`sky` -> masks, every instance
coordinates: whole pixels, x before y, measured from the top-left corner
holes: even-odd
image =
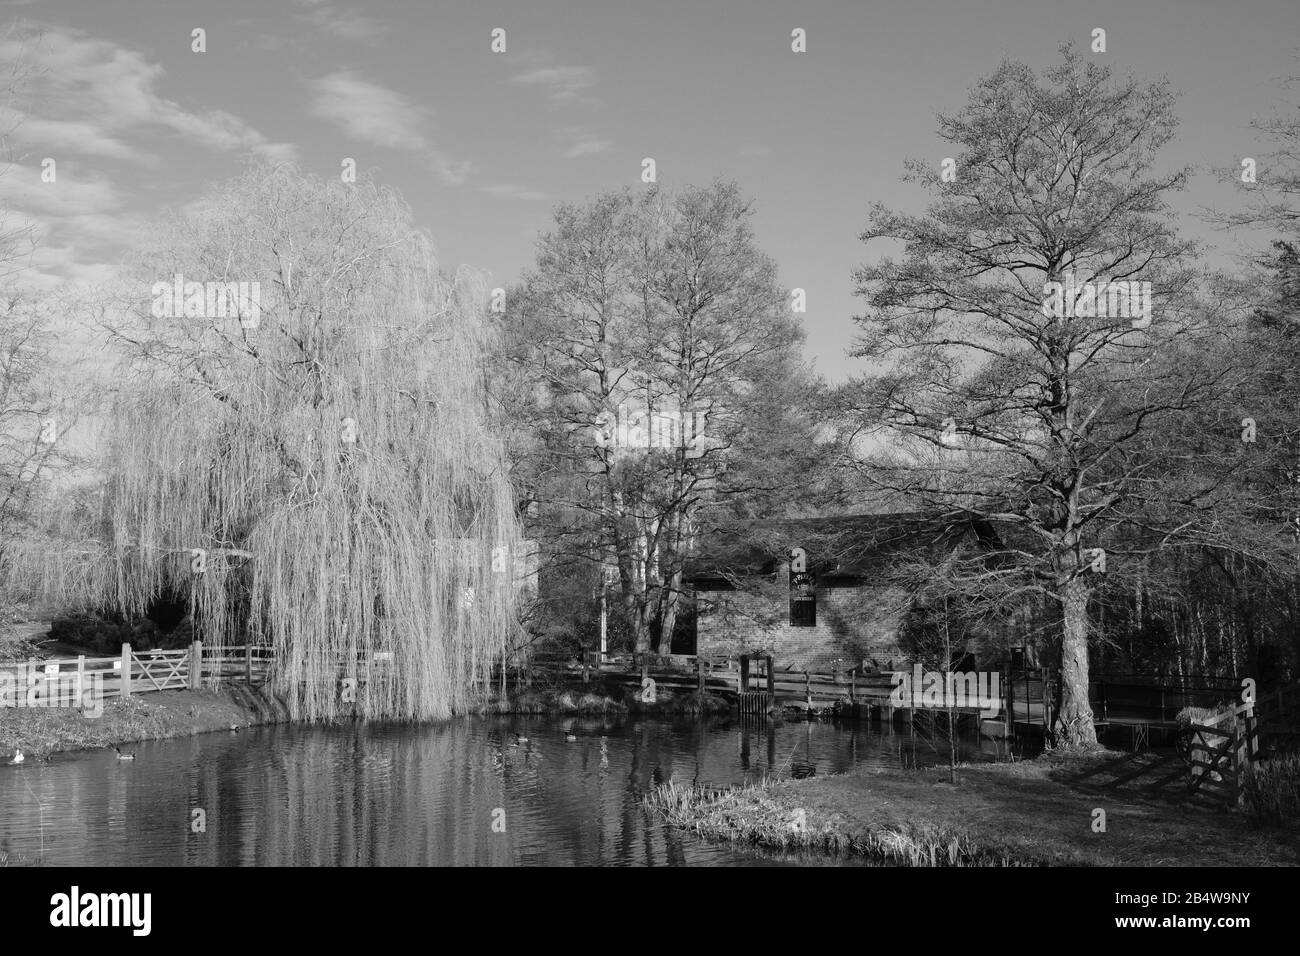
[[[1184,232],[1207,243],[1214,262],[1268,237],[1225,235],[1194,216],[1200,207],[1234,208],[1243,198],[1215,173],[1268,150],[1248,122],[1298,105],[1280,81],[1300,73],[1300,0],[907,0],[903,3],[676,0],[536,0],[449,2],[410,0],[0,0],[0,66],[7,72],[23,32],[40,31],[33,58],[40,71],[18,109],[12,164],[0,177],[0,208],[35,222],[43,237],[29,276],[39,283],[108,281],[126,250],[164,209],[194,201],[253,157],[293,161],[322,176],[338,176],[345,158],[399,191],[434,238],[442,266],[484,269],[491,285],[507,285],[529,266],[555,204],[641,184],[642,160],[651,156],[665,188],[733,178],[754,201],[756,240],[777,261],[782,284],[806,290],[806,351],[827,378],[839,380],[860,366],[846,355],[860,308],[851,272],[875,253],[858,241],[872,201],[917,213],[926,194],[899,180],[908,157],[939,163],[954,151],[937,137],[935,113],[959,111],[972,84],[1008,57],[1040,67],[1056,62],[1061,42],[1143,80],[1166,76],[1180,93],[1181,133],[1162,158],[1171,168],[1193,163],[1199,172],[1175,203]],[[1093,29],[1106,30],[1106,53],[1090,52]],[[791,30],[806,30],[806,52],[792,52]],[[40,179],[45,158],[56,160],[55,182]],[[505,30],[505,52],[491,51],[494,29]],[[205,30],[205,52],[192,50],[194,29]]]

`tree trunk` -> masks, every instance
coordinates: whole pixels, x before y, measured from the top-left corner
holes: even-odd
[[[1061,593],[1063,612],[1063,628],[1061,652],[1061,704],[1059,716],[1062,726],[1063,743],[1073,746],[1097,744],[1097,738],[1088,696],[1089,666],[1088,631],[1088,609],[1089,587],[1083,580],[1076,578],[1064,584]]]
[[[661,621],[659,654],[666,655],[671,654],[671,645],[680,603],[680,590],[682,582],[682,572],[678,568],[669,580],[665,591]]]

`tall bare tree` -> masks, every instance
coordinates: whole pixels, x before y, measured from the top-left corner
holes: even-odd
[[[659,191],[608,193],[582,206],[560,206],[554,230],[540,238],[537,265],[510,299],[505,318],[515,361],[527,386],[529,432],[535,436],[533,473],[541,486],[556,549],[617,567],[618,589],[639,650],[668,650],[683,590],[682,567],[709,509],[727,497],[771,483],[758,468],[739,466],[738,450],[766,436],[769,455],[794,442],[812,423],[795,424],[780,435],[811,382],[796,352],[802,335],[772,261],[756,247],[750,226],[751,206],[733,183],[668,193]]]
[[[903,257],[882,259],[858,271],[859,292],[868,302],[858,354],[881,364],[849,390],[848,462],[876,487],[926,510],[968,512],[1006,529],[997,561],[984,554],[968,568],[981,593],[997,592],[1002,602],[1042,602],[1057,621],[1052,643],[1060,661],[1062,738],[1067,744],[1092,745],[1097,737],[1088,695],[1090,606],[1107,559],[1136,561],[1199,523],[1226,477],[1208,466],[1196,480],[1171,480],[1189,455],[1204,464],[1223,454],[1229,435],[1220,426],[1218,443],[1168,448],[1164,459],[1138,455],[1137,448],[1190,409],[1215,405],[1244,373],[1222,343],[1240,317],[1229,301],[1198,301],[1189,246],[1176,235],[1165,199],[1185,184],[1187,170],[1160,171],[1155,156],[1174,134],[1173,96],[1165,84],[1113,79],[1111,71],[1083,61],[1067,46],[1059,64],[1040,75],[1021,63],[1006,62],[976,85],[960,114],[940,117],[940,136],[954,148],[953,164],[908,163],[908,178],[936,197],[923,216],[903,215],[876,205],[862,240],[893,240]],[[1149,294],[1150,312],[1111,296],[1115,290]]]

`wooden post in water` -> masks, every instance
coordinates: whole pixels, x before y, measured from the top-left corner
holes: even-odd
[[[131,646],[128,642],[122,645],[121,658],[121,689],[120,694],[122,698],[130,697],[131,693],[131,659],[132,657]]]
[[[812,709],[812,705],[810,683],[810,675],[809,671],[805,670],[805,689],[806,705],[809,711]]]
[[[766,674],[767,692],[769,696],[769,704],[775,701],[774,689],[775,679],[774,681],[773,659],[773,655],[766,655]]]
[[[581,651],[581,657],[582,679],[584,684],[589,683],[589,651],[584,647]]]
[[[193,641],[190,648],[190,656],[189,689],[198,690],[202,688],[202,645],[200,641]]]
[[[251,643],[246,643],[245,648],[245,672],[246,684],[252,686],[252,647]]]
[[[77,690],[77,697],[76,706],[80,707],[85,705],[84,692],[85,664],[85,655],[79,655],[77,666],[77,680],[76,684]]]
[[[740,676],[739,680],[741,693],[747,693],[749,688],[749,664],[750,660],[749,655],[740,655]]]
[[[701,657],[697,657],[697,673],[698,671],[697,688],[699,693],[703,695],[705,688],[705,660]]]

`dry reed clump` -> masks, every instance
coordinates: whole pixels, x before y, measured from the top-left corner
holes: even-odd
[[[1251,764],[1244,774],[1242,780],[1244,811],[1248,819],[1256,825],[1295,827],[1300,819],[1300,754],[1291,753]]]
[[[394,193],[370,183],[331,183],[280,167],[253,170],[162,229],[158,245],[137,261],[128,322],[113,338],[125,351],[107,442],[102,516],[76,549],[28,554],[24,570],[46,593],[97,601],[137,615],[159,593],[190,593],[197,634],[207,643],[268,644],[277,654],[276,685],[295,719],[318,720],[345,715],[428,720],[464,711],[517,629],[513,577],[521,540],[501,442],[489,427],[481,380],[487,344],[480,284],[464,273],[450,281],[439,273],[428,238],[411,228],[409,211]],[[157,318],[145,293],[179,273],[187,281],[258,281],[261,291],[260,321],[250,328],[237,317]],[[345,701],[344,678],[354,679],[355,703]]]
[[[646,794],[644,804],[662,815],[669,825],[691,830],[707,839],[748,843],[779,850],[806,850],[830,853],[853,853],[884,863],[912,866],[1013,866],[1034,865],[1038,862],[1018,859],[1004,848],[978,846],[970,835],[942,827],[862,827],[841,814],[807,809],[797,818],[788,803],[768,797],[764,784],[725,790],[696,786],[684,786],[669,782]]]

